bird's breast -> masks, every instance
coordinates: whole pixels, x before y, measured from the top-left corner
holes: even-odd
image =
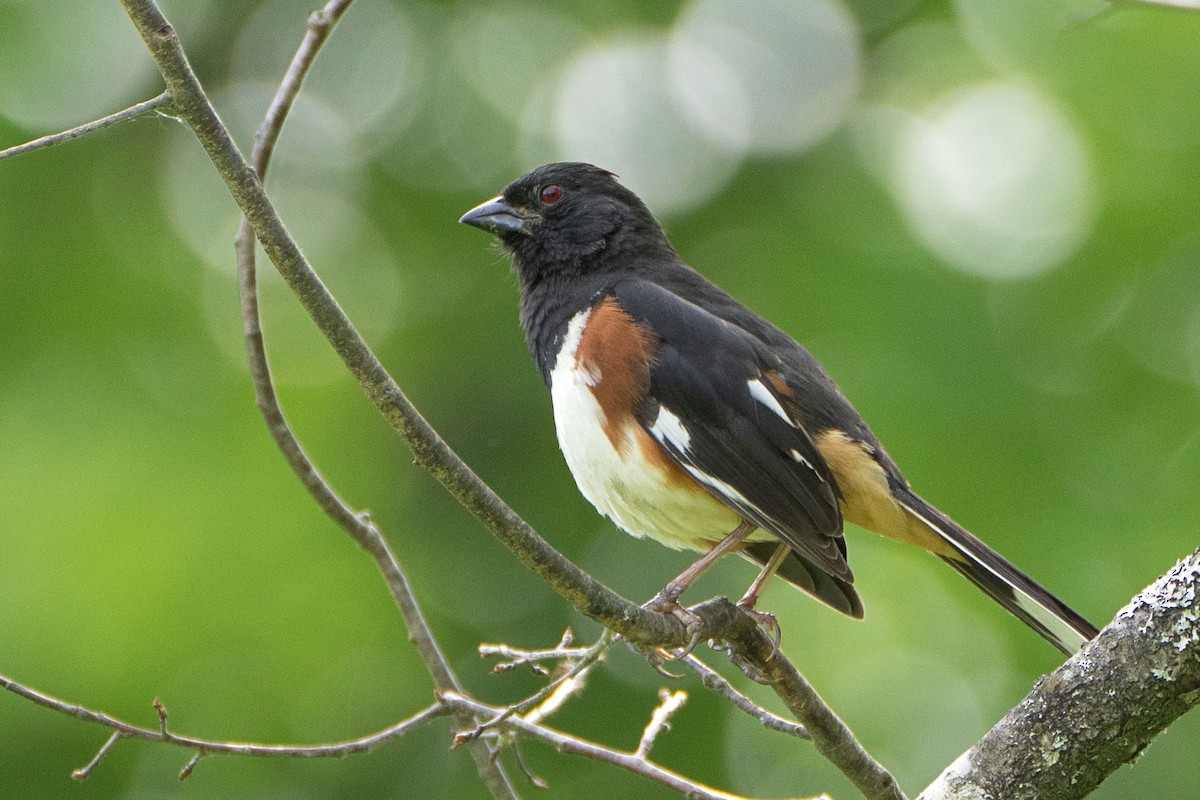
[[[610,298],[571,317],[551,373],[550,383],[558,442],[582,495],[601,513],[633,536],[650,537],[674,549],[705,550],[735,528],[741,519],[737,513],[722,503],[670,458],[639,422],[637,410],[647,402],[649,364],[656,342]]]

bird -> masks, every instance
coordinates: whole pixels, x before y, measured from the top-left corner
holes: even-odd
[[[735,551],[762,568],[739,604],[779,638],[775,617],[755,609],[761,590],[774,575],[849,617],[863,618],[864,607],[847,560],[844,522],[933,553],[1069,657],[1098,633],[1096,627],[917,493],[821,364],[795,340],[684,263],[647,205],[607,170],[579,161],[538,166],[462,216],[460,222],[491,233],[511,258],[520,293],[520,322],[529,350],[550,391],[558,443],[579,490],[597,511],[631,535],[704,554],[646,606],[679,616],[691,629],[699,620],[677,602],[689,585],[723,555]]]

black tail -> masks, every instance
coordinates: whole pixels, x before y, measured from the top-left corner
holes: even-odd
[[[1015,566],[930,504],[912,492],[906,491],[896,496],[907,509],[954,549],[955,554],[939,556],[1011,613],[1067,655],[1072,655],[1097,634],[1098,629]]]

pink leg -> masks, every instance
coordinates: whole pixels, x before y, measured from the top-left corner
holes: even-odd
[[[671,582],[654,598],[645,604],[646,608],[661,613],[671,614],[683,622],[690,634],[690,640],[684,648],[666,656],[673,659],[682,658],[692,652],[700,640],[701,620],[697,615],[683,608],[678,601],[679,596],[697,579],[724,555],[737,548],[747,536],[755,530],[756,526],[743,520],[735,529]],[[651,663],[666,674],[659,663],[661,656],[652,654]]]
[[[742,521],[735,529],[665,587],[650,603],[675,603],[684,591],[719,559],[739,546],[745,538],[757,528],[750,522]]]
[[[772,657],[778,649],[781,638],[781,629],[775,617],[771,613],[757,611],[755,607],[761,594],[767,583],[774,575],[783,561],[792,551],[786,543],[780,543],[771,557],[766,563],[743,597],[738,603],[740,607],[755,618],[758,624],[771,639],[773,644],[771,653]]]
[[[780,543],[772,556],[764,565],[759,574],[738,603],[738,605],[748,610],[754,609],[761,594],[770,578],[774,576],[779,567],[791,551],[788,545]]]

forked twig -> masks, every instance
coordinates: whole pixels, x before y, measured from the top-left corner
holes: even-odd
[[[806,740],[812,738],[804,726],[779,716],[759,706],[739,691],[727,680],[692,653],[682,662],[699,675],[704,686],[722,696],[737,708],[760,722],[765,728]]]
[[[582,688],[583,677],[601,659],[617,638],[611,630],[605,629],[595,644],[581,652],[568,670],[537,692],[520,702],[507,707],[498,714],[478,725],[474,729],[456,734],[453,747],[475,739],[514,715],[528,714],[525,720],[535,725],[545,719]],[[525,657],[535,654],[539,655],[564,652],[560,650],[536,651],[521,651],[514,648],[507,648],[510,653],[524,653]],[[578,652],[568,648],[567,652]],[[568,641],[565,635],[563,641]]]

